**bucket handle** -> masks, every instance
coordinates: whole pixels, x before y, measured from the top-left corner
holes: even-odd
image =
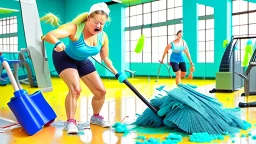
[[[7,61],[5,60],[7,59],[3,59],[2,62],[3,67],[7,70],[6,71],[11,83],[12,83],[13,88],[15,92],[19,90],[18,84],[17,83],[14,77],[10,67]]]

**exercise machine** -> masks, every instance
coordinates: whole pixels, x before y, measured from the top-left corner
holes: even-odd
[[[20,83],[30,85],[30,87],[38,87],[36,79],[36,75],[32,64],[31,57],[31,56],[28,49],[24,48],[23,47],[20,51],[19,56],[20,63],[20,67],[23,67],[23,70],[26,75],[25,79],[19,79]]]
[[[39,87],[43,92],[52,91],[52,87],[51,78],[48,66],[48,61],[44,46],[42,40],[41,42],[42,31],[40,23],[40,20],[37,7],[36,0],[19,0],[20,7],[20,11],[23,24],[25,40],[26,44],[26,48],[16,52],[15,53],[19,54],[19,60],[9,60],[9,65],[13,65],[14,69],[13,71],[21,83],[30,84],[31,87]],[[4,68],[0,66],[0,84],[5,85],[10,82],[6,73],[2,73]],[[23,70],[25,75],[18,75],[19,65]],[[12,53],[14,52],[6,50],[5,53]]]
[[[235,73],[244,79],[244,94],[243,92],[241,96],[246,96],[246,102],[239,102],[238,106],[242,108],[245,107],[256,107],[256,102],[248,102],[248,97],[251,95],[256,95],[256,48],[255,50],[256,45],[255,43],[254,47],[254,51],[252,56],[250,60],[248,68],[246,70],[245,75],[242,74],[235,71]]]
[[[18,70],[20,61],[18,60],[7,60],[7,62],[8,64],[13,66],[13,72],[12,72],[14,77],[17,82],[18,87],[22,87],[21,86],[18,80],[19,79],[18,76]],[[0,77],[1,75],[0,80],[0,82],[1,86],[5,86],[7,83],[7,78],[5,77],[8,77],[7,73],[2,74],[4,73],[2,73],[4,68],[0,63]],[[2,56],[2,52],[0,52],[0,57]],[[6,75],[3,77],[1,76]]]
[[[25,36],[26,43],[27,45],[27,49],[29,52],[32,63],[33,66],[32,66],[35,72],[36,80],[38,87],[44,92],[48,92],[53,90],[52,85],[50,73],[48,63],[48,59],[46,54],[44,45],[41,39],[42,33],[39,14],[38,15],[38,10],[36,2],[36,0],[20,0],[21,13],[23,24]]]
[[[16,79],[16,81],[20,82],[20,83],[29,85],[32,87],[38,87],[37,85],[35,73],[32,65],[31,64],[31,60],[27,49],[21,49],[20,51],[14,52],[1,52],[4,53],[13,55],[18,55],[18,59],[14,56],[14,59],[10,60],[8,60],[9,65],[11,66]],[[10,83],[7,73],[4,72],[4,68],[1,64],[0,66],[0,86],[5,86]],[[23,70],[23,74],[19,74],[19,70]]]
[[[14,59],[10,60],[8,60],[9,65],[12,66],[13,72],[15,76],[15,78],[17,77],[16,81],[20,82],[20,83],[29,85],[32,87],[38,87],[34,70],[32,65],[31,64],[31,60],[28,49],[21,49],[20,51],[14,52],[3,52],[1,53],[13,54],[18,55],[18,60],[14,55]],[[3,66],[0,65],[0,86],[5,86],[10,83],[7,73],[4,72],[4,70]],[[19,73],[19,69],[23,70],[23,74],[17,74]]]
[[[220,64],[219,70],[220,71],[216,73],[216,88],[213,89],[208,92],[212,93],[220,91],[225,92],[232,92],[236,90],[239,90],[243,85],[243,81],[241,77],[237,77],[234,71],[235,71],[238,73],[242,73],[243,69],[242,68],[241,61],[237,60],[238,57],[237,52],[235,49],[235,47],[237,47],[238,40],[243,39],[245,38],[239,37],[236,38],[232,36],[231,40],[226,49],[224,53]]]

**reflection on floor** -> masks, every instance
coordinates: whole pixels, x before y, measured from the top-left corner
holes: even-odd
[[[10,84],[4,87],[0,87],[0,95],[1,99],[0,104],[0,134],[1,144],[16,144],[18,143],[23,144],[27,143],[40,144],[67,144],[74,143],[76,144],[81,143],[102,144],[104,143],[113,144],[117,143],[122,144],[134,144],[136,136],[143,135],[148,138],[151,137],[163,139],[169,134],[168,131],[151,134],[148,132],[138,131],[125,136],[119,133],[115,133],[110,129],[105,129],[98,126],[91,125],[91,131],[87,130],[78,135],[67,135],[60,124],[66,119],[65,112],[64,102],[68,89],[59,78],[53,78],[54,92],[43,93],[44,96],[49,103],[53,108],[57,114],[57,119],[53,125],[44,128],[33,136],[27,136],[22,128],[13,128],[9,131],[3,131],[3,127],[15,123],[16,120],[14,116],[7,105],[7,103],[13,95],[13,90]],[[136,114],[140,114],[145,110],[146,106],[125,84],[121,84],[116,80],[103,79],[104,83],[107,89],[106,100],[101,113],[111,124],[122,121],[131,121],[135,119]],[[188,80],[184,79],[183,83],[199,86],[197,90],[208,95],[217,97],[221,103],[223,103],[224,107],[233,108],[237,106],[239,101],[244,101],[244,98],[239,95],[244,91],[242,90],[231,93],[223,93],[209,94],[208,91],[214,87],[214,80]],[[149,82],[148,78],[133,78],[129,80],[142,95],[148,99],[157,93],[156,88],[165,85],[165,89],[170,90],[175,87],[175,83],[174,79],[160,79],[157,83],[152,77]],[[217,140],[213,142],[224,144],[225,143],[237,143],[241,144],[252,143],[256,143],[256,141],[252,139],[254,132],[253,130],[256,119],[256,114],[254,107],[249,109],[242,109],[242,113],[241,117],[253,124],[251,131],[252,137],[241,137],[241,134],[247,134],[249,131],[243,131],[234,138],[226,137],[223,141]],[[76,116],[76,119],[82,122],[88,122],[90,117],[92,114],[91,101],[92,95],[86,87],[86,86],[82,84],[82,92],[78,104],[78,108]],[[26,85],[22,86],[30,94],[37,90]],[[182,143],[190,143],[188,137],[183,137]],[[256,101],[256,98],[250,96],[249,101]]]

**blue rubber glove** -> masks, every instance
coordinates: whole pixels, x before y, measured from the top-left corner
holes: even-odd
[[[120,81],[118,82],[123,83],[123,81],[127,79],[127,76],[121,72],[119,72],[114,76]]]

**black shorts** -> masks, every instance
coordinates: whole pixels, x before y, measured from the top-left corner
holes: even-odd
[[[96,69],[93,64],[89,59],[83,60],[82,61],[76,60],[67,55],[68,54],[64,51],[60,52],[55,52],[57,51],[53,50],[52,56],[53,60],[53,63],[58,74],[59,74],[64,70],[68,68],[73,68],[77,70],[79,74],[80,77],[82,77],[95,71],[96,71]]]
[[[186,63],[184,62],[180,62],[178,63],[174,62],[170,62],[170,66],[171,65],[174,72],[176,72],[180,70],[183,72],[186,72]]]

